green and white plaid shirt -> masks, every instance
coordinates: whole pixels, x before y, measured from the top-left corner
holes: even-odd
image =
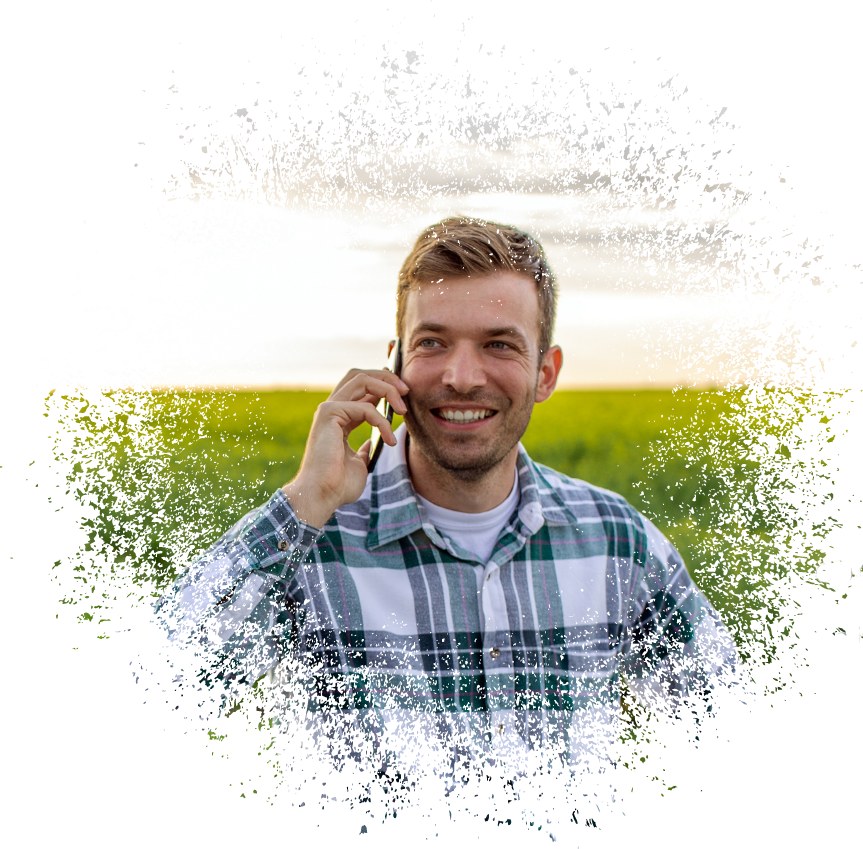
[[[299,691],[307,716],[351,717],[377,739],[389,722],[405,727],[422,715],[428,728],[470,727],[483,739],[510,740],[529,749],[556,741],[572,754],[589,738],[615,738],[621,674],[640,698],[672,700],[705,696],[738,660],[733,642],[713,608],[691,580],[678,553],[657,528],[619,496],[535,464],[521,447],[517,462],[520,502],[502,531],[486,564],[432,527],[412,488],[405,460],[403,425],[395,448],[386,448],[360,499],[337,510],[322,530],[300,522],[281,491],[242,519],[185,572],[157,606],[174,638],[192,639],[208,653],[204,682],[234,689],[249,685],[266,672],[284,689]]]

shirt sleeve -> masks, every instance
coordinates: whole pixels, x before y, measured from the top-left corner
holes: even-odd
[[[736,683],[739,660],[734,642],[719,616],[688,574],[680,554],[662,533],[646,518],[642,517],[646,533],[647,549],[644,566],[635,575],[623,638],[621,669],[630,687],[643,703],[652,708],[676,708],[682,700],[699,699],[709,701],[714,688]]]
[[[156,614],[172,642],[193,645],[201,651],[205,661],[200,680],[211,687],[219,680],[230,691],[250,684],[280,661],[291,633],[290,612],[286,604],[288,585],[323,531],[299,521],[282,491],[278,490],[267,503],[249,513],[185,570],[175,583],[155,604]]]

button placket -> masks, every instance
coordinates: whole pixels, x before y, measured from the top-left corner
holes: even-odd
[[[491,563],[482,585],[482,604],[485,631],[484,635],[485,665],[492,690],[502,686],[506,689],[506,683],[497,680],[501,670],[510,663],[510,652],[509,623],[500,575],[500,566],[496,563]],[[512,707],[512,696],[507,693],[490,697],[489,706],[493,712]]]
[[[484,616],[484,641],[499,640],[501,632],[507,631],[507,620],[505,602],[500,576],[500,567],[493,561],[487,565],[482,587],[482,608]],[[494,645],[487,649],[489,659],[498,660],[501,655],[501,646]]]

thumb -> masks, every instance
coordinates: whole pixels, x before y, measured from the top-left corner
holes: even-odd
[[[368,466],[369,457],[371,446],[371,440],[369,439],[364,442],[360,447],[357,452],[357,456]]]

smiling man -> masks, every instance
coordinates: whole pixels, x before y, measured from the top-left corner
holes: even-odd
[[[541,319],[535,281],[513,270],[463,280],[451,275],[405,291],[399,324],[405,347],[403,374],[410,384],[405,415],[412,448],[409,461],[416,492],[432,502],[457,511],[481,513],[499,505],[512,487],[519,441],[528,426],[534,403],[546,400],[553,392],[562,361],[561,351],[540,338]]]
[[[520,444],[535,405],[552,396],[563,358],[552,340],[556,295],[554,279],[539,243],[516,228],[475,220],[447,219],[422,233],[400,271],[396,322],[403,349],[402,371],[351,370],[316,412],[298,476],[240,522],[189,568],[160,603],[174,634],[192,636],[214,652],[207,678],[236,689],[269,672],[276,691],[293,692],[309,715],[357,723],[378,743],[413,727],[421,740],[458,733],[485,754],[553,746],[571,756],[615,737],[622,675],[641,698],[675,707],[682,699],[707,696],[721,675],[732,671],[737,657],[732,640],[667,539],[623,498],[534,463]],[[373,473],[368,475],[369,442],[354,452],[347,436],[364,421],[379,428],[387,445]],[[406,422],[396,433],[374,406],[385,397]],[[300,698],[290,683],[299,675],[307,684]]]

